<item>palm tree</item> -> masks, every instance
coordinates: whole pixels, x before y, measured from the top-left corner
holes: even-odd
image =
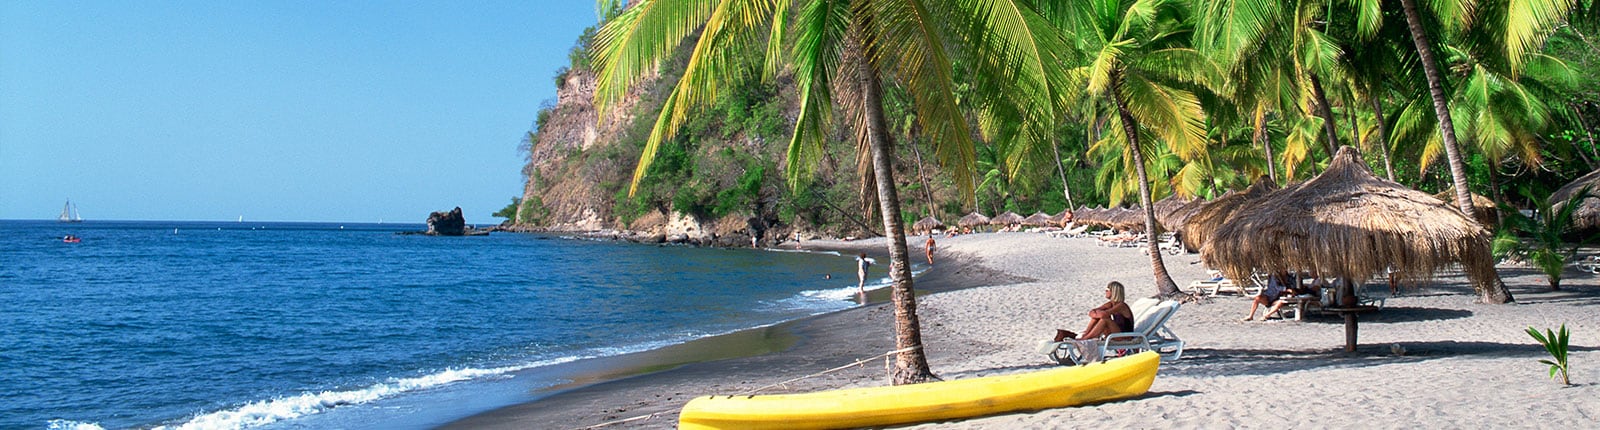
[[[1320,139],[1330,158],[1339,144],[1333,110],[1325,83],[1340,83],[1345,75],[1344,53],[1329,28],[1330,3],[1324,0],[1202,0],[1199,8],[1205,16],[1197,22],[1196,45],[1228,71],[1224,87],[1244,112],[1256,122],[1257,136],[1261,137],[1269,110],[1276,110],[1290,122],[1303,122],[1306,116],[1319,116]],[[1359,25],[1371,26],[1364,17]]]
[[[1089,96],[1104,97],[1113,107],[1111,126],[1104,138],[1126,142],[1127,153],[1139,179],[1139,195],[1146,219],[1146,232],[1157,233],[1150,180],[1147,170],[1147,156],[1155,153],[1153,138],[1165,143],[1172,154],[1184,159],[1204,158],[1207,143],[1204,112],[1194,91],[1208,86],[1214,78],[1209,61],[1188,45],[1191,32],[1187,4],[1168,0],[1079,0],[1060,10],[1040,10],[1074,45],[1074,51],[1085,59],[1081,74]],[[1169,297],[1180,294],[1159,253],[1149,253],[1158,294]]]
[[[933,145],[934,158],[951,173],[960,193],[970,201],[972,192],[973,149],[965,118],[956,103],[952,64],[947,47],[969,47],[973,57],[995,65],[1039,64],[997,47],[1014,46],[1015,37],[1033,37],[1014,23],[994,19],[1027,10],[1007,2],[974,3],[956,0],[716,0],[643,0],[634,2],[602,28],[597,37],[594,62],[598,71],[595,108],[601,112],[644,78],[684,40],[699,32],[683,74],[668,96],[636,167],[630,192],[637,189],[662,142],[672,137],[696,107],[715,98],[719,83],[730,81],[739,71],[734,63],[750,46],[765,46],[765,76],[771,78],[787,65],[800,93],[800,110],[787,153],[789,182],[794,188],[805,182],[821,157],[837,101],[853,126],[862,157],[870,162],[881,217],[887,237],[898,353],[893,378],[895,385],[934,379],[923,349],[893,163],[894,144],[884,110],[882,85],[887,77],[913,99],[920,135]],[[1035,100],[1025,106],[1046,105]]]
[[[1512,77],[1521,73],[1530,52],[1536,52],[1555,29],[1565,23],[1566,18],[1578,2],[1567,0],[1537,0],[1505,4],[1470,1],[1429,3],[1432,18],[1438,23],[1446,37],[1463,35],[1476,24],[1496,50],[1503,50]],[[1441,139],[1440,143],[1446,155],[1456,193],[1456,203],[1464,213],[1472,214],[1472,207],[1463,158],[1459,149],[1452,113],[1450,109],[1440,60],[1435,56],[1434,48],[1438,41],[1432,38],[1424,26],[1422,14],[1415,0],[1401,0],[1406,23],[1426,78]]]

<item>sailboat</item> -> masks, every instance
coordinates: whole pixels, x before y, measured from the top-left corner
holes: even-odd
[[[71,223],[82,222],[82,219],[75,206],[68,199],[58,218],[58,222]]]

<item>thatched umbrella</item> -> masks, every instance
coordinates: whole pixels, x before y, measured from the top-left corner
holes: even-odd
[[[1471,198],[1474,211],[1473,218],[1481,224],[1485,226],[1491,226],[1495,225],[1498,218],[1498,209],[1495,203],[1491,199],[1476,193],[1470,193]],[[1452,187],[1432,196],[1453,206],[1456,200],[1454,188]]]
[[[1277,190],[1278,186],[1266,176],[1260,176],[1252,185],[1242,192],[1229,192],[1203,205],[1186,219],[1179,232],[1179,239],[1187,248],[1197,250],[1202,249],[1214,230],[1233,215],[1240,207],[1258,200],[1270,193]]]
[[[1060,213],[1051,217],[1050,218],[1050,222],[1054,225],[1061,227],[1065,227],[1074,222],[1074,218],[1073,211],[1069,210],[1064,210]]]
[[[1192,200],[1180,198],[1176,195],[1171,195],[1153,204],[1154,212],[1159,228],[1168,231],[1172,231],[1162,220],[1166,219],[1173,213]]]
[[[1090,208],[1084,207],[1074,212],[1074,221],[1080,224],[1104,228],[1110,226],[1106,217],[1107,213],[1102,208]]]
[[[976,228],[988,225],[990,221],[990,218],[977,212],[972,212],[958,220],[958,226],[965,228]]]
[[[1023,219],[1022,224],[1024,225],[1036,227],[1042,227],[1051,225],[1051,216],[1042,212],[1037,212]]]
[[[1145,230],[1145,221],[1143,209],[1119,208],[1109,209],[1110,215],[1107,217],[1112,228],[1123,231],[1132,232],[1141,232]]]
[[[1216,229],[1212,238],[1201,250],[1203,260],[1232,279],[1242,279],[1256,270],[1277,273],[1311,270],[1325,278],[1339,278],[1345,280],[1339,287],[1344,302],[1331,309],[1346,314],[1346,351],[1354,351],[1356,327],[1355,312],[1369,310],[1355,307],[1354,285],[1393,268],[1403,280],[1426,279],[1439,270],[1460,263],[1485,302],[1502,303],[1512,300],[1498,277],[1490,250],[1491,233],[1453,207],[1427,194],[1372,175],[1353,147],[1341,147],[1325,173],[1300,185],[1272,193],[1255,204],[1248,205]]]
[[[1174,232],[1178,232],[1189,218],[1209,201],[1201,199],[1194,199],[1188,201],[1178,208],[1171,211],[1164,217],[1158,216],[1158,221],[1164,230]],[[1196,251],[1199,249],[1191,249]]]
[[[1579,191],[1585,187],[1590,187],[1589,197],[1585,197],[1573,212],[1573,229],[1582,230],[1600,228],[1600,170],[1596,170],[1577,179],[1559,189],[1550,196],[1548,202],[1554,210],[1558,211]]]
[[[1022,216],[1013,212],[1007,211],[990,219],[990,225],[997,225],[1008,226],[1022,223],[1024,219]]]
[[[913,224],[913,231],[919,234],[929,233],[936,229],[943,229],[946,225],[933,216],[929,216],[919,220]]]

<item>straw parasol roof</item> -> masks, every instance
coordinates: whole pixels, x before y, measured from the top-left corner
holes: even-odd
[[[1110,210],[1109,219],[1112,228],[1123,231],[1140,232],[1144,231],[1146,226],[1144,214],[1142,208],[1116,208]]]
[[[1573,210],[1573,228],[1579,230],[1600,228],[1600,170],[1596,170],[1577,179],[1559,189],[1550,196],[1548,202],[1554,210],[1559,211],[1571,197],[1586,186],[1590,188],[1590,196],[1583,199],[1578,208]]]
[[[936,229],[942,229],[946,225],[933,216],[929,216],[919,220],[913,224],[913,231],[920,232],[930,232]]]
[[[1179,207],[1169,212],[1164,216],[1157,214],[1157,221],[1161,224],[1163,229],[1167,231],[1176,232],[1180,230],[1188,219],[1209,201],[1201,199],[1194,199],[1188,201]]]
[[[1022,223],[1025,225],[1030,226],[1039,227],[1048,226],[1052,224],[1050,215],[1042,212],[1037,212],[1025,218]]]
[[[1025,218],[1013,212],[1008,211],[990,219],[989,221],[991,225],[1004,225],[1021,224]]]
[[[1201,206],[1190,216],[1186,218],[1179,231],[1179,238],[1184,245],[1190,249],[1202,249],[1214,230],[1233,215],[1239,208],[1256,201],[1278,189],[1278,185],[1266,176],[1261,176],[1249,187],[1241,192],[1229,192]]]
[[[1491,199],[1476,193],[1469,193],[1471,198],[1474,211],[1473,218],[1482,225],[1487,226],[1491,226],[1495,225],[1498,218],[1498,209],[1495,203]],[[1432,196],[1455,208],[1455,192],[1453,187]]]
[[[1110,226],[1106,210],[1099,208],[1093,208],[1083,207],[1074,212],[1074,221],[1079,224],[1105,228]]]
[[[1512,300],[1498,277],[1490,250],[1491,233],[1453,207],[1425,193],[1373,176],[1354,148],[1341,147],[1326,172],[1302,184],[1272,193],[1255,204],[1247,205],[1214,230],[1212,239],[1200,249],[1204,261],[1233,279],[1242,279],[1257,269],[1273,272],[1311,270],[1323,276],[1362,282],[1393,267],[1402,281],[1413,282],[1429,279],[1435,271],[1457,264],[1462,265],[1484,302],[1501,303]]]
[[[1177,226],[1168,223],[1167,221],[1173,213],[1182,208],[1194,200],[1180,198],[1174,194],[1152,204],[1158,227],[1165,231],[1175,231],[1172,227]]]
[[[966,228],[977,227],[987,225],[989,224],[990,218],[977,212],[973,212],[963,217],[958,222],[958,226]]]
[[[1069,209],[1065,209],[1060,213],[1051,217],[1050,220],[1054,225],[1064,227],[1074,221],[1074,217],[1073,212]]]

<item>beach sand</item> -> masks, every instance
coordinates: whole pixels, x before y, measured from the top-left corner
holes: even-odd
[[[1167,325],[1187,343],[1181,360],[1163,365],[1150,392],[1137,398],[1085,407],[1055,409],[919,425],[911,428],[1018,429],[1092,426],[1114,428],[1415,428],[1595,428],[1600,422],[1600,364],[1600,278],[1569,267],[1561,291],[1550,292],[1542,274],[1532,268],[1501,266],[1499,272],[1519,302],[1508,305],[1474,304],[1475,295],[1460,272],[1441,273],[1427,285],[1406,287],[1380,311],[1360,316],[1360,346],[1355,353],[1343,353],[1344,321],[1335,315],[1312,315],[1304,321],[1242,321],[1250,299],[1226,295],[1184,305]],[[1130,297],[1154,295],[1149,258],[1133,248],[1103,248],[1084,238],[1056,238],[1036,233],[988,233],[939,239],[938,264],[917,278],[918,308],[930,365],[941,378],[956,379],[1052,368],[1054,364],[1033,350],[1057,328],[1082,331],[1085,311],[1103,301],[1100,288],[1113,279],[1127,285]],[[892,310],[881,290],[865,306],[739,334],[741,340],[711,340],[679,346],[683,350],[792,345],[775,352],[707,361],[667,362],[648,353],[632,359],[641,363],[633,376],[568,389],[536,401],[484,413],[449,424],[449,428],[642,428],[674,428],[678,408],[697,395],[741,393],[877,356],[893,349]],[[791,393],[888,384],[884,358],[872,358],[862,365],[765,389],[761,393]],[[1571,331],[1572,387],[1548,379],[1547,354],[1524,330],[1554,328],[1564,323]],[[1180,287],[1205,275],[1197,254],[1165,256],[1165,264]],[[806,241],[806,248],[867,251],[882,257],[882,238],[855,242]],[[919,240],[911,240],[913,258],[923,258]]]

